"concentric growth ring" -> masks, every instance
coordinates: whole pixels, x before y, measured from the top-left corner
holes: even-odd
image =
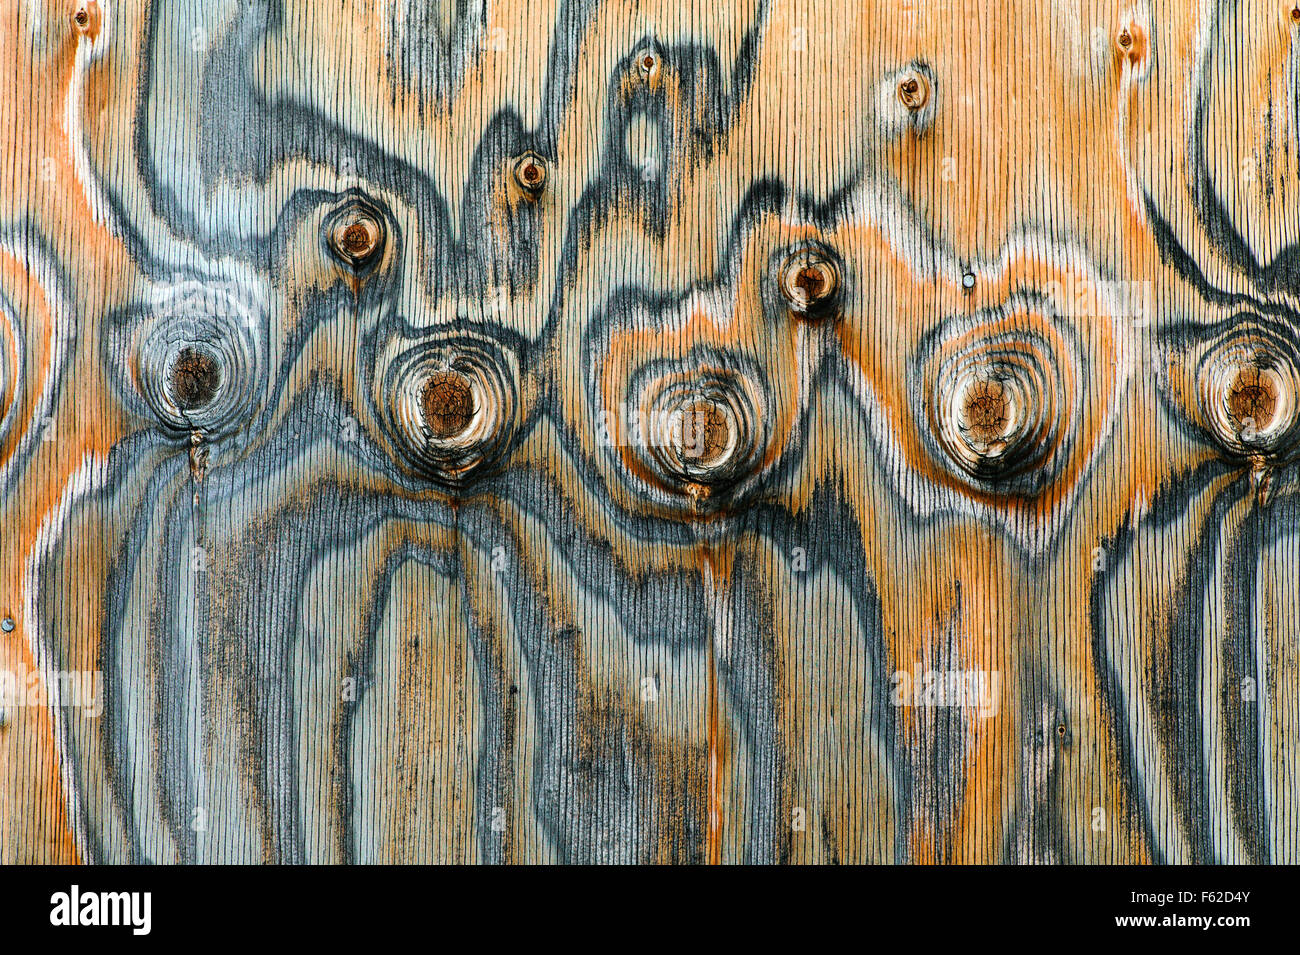
[[[239,301],[217,289],[201,286],[203,295],[191,294],[174,301],[144,325],[137,337],[134,372],[137,388],[165,428],[176,433],[203,432],[206,437],[220,436],[244,424],[257,404],[265,371],[258,317]]]
[[[491,340],[468,334],[396,345],[386,356],[382,373],[376,377],[376,403],[403,457],[415,470],[448,484],[460,484],[485,464],[503,454],[516,430],[518,411],[518,368],[512,356]]]
[[[1198,401],[1204,423],[1228,452],[1239,456],[1262,455],[1270,457],[1286,456],[1296,441],[1300,419],[1296,396],[1300,393],[1300,369],[1295,346],[1267,328],[1252,325],[1237,328],[1213,342],[1201,353],[1195,372]]]

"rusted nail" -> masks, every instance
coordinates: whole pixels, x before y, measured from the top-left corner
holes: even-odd
[[[914,112],[923,109],[929,98],[929,83],[923,75],[912,71],[899,82],[897,90],[898,99],[909,110]]]
[[[376,259],[384,243],[385,233],[378,214],[362,203],[354,202],[348,206],[336,217],[328,242],[332,252],[338,258],[355,269],[359,269]]]
[[[517,184],[524,193],[530,196],[538,196],[545,187],[547,179],[547,169],[544,159],[529,151],[518,158],[515,163],[514,170],[514,177]]]
[[[782,293],[796,313],[806,316],[823,315],[833,307],[839,290],[840,281],[839,270],[832,258],[817,248],[806,248],[795,252],[787,258],[781,272],[780,285]]]
[[[1132,46],[1132,38],[1128,30],[1124,29],[1120,34],[1118,40],[1120,47],[1127,51]]]
[[[213,399],[221,385],[221,370],[215,357],[207,351],[188,346],[181,350],[171,365],[169,376],[171,396],[176,406],[184,411],[193,411],[207,406]]]
[[[422,391],[420,404],[425,425],[436,439],[445,440],[457,437],[468,429],[476,410],[473,393],[469,381],[461,374],[449,370],[435,375],[427,381]]]
[[[1290,19],[1294,22],[1300,24],[1300,4],[1295,5],[1290,11]]]

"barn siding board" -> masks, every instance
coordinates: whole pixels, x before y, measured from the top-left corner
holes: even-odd
[[[0,862],[1297,862],[1300,857],[1300,7],[1292,0],[1138,3],[922,0],[794,2],[278,0],[2,0],[0,21],[0,669],[21,687],[0,712]],[[93,700],[26,698],[27,673],[103,675]],[[924,695],[929,673],[967,678],[956,697]]]

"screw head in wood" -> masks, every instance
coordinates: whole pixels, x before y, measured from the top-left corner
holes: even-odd
[[[548,170],[545,160],[533,152],[526,152],[515,161],[514,168],[514,179],[518,187],[526,196],[535,197],[541,194],[546,187],[548,176]]]
[[[0,622],[0,630],[7,632],[12,632],[15,628],[15,622],[11,616],[5,616]]]
[[[969,270],[962,275],[961,283],[963,290],[970,291],[974,289],[976,284],[976,277],[974,273]]]
[[[796,315],[811,318],[824,316],[833,311],[837,304],[841,285],[840,267],[834,254],[819,245],[808,245],[793,252],[785,260],[780,271],[779,284],[781,292]]]

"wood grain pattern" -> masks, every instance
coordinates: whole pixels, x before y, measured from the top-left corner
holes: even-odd
[[[916,0],[689,3],[609,0],[2,1],[0,16],[0,500],[0,667],[14,685],[0,716],[0,862],[1300,862],[1300,10],[1293,0],[1140,3]],[[65,689],[27,698],[27,673]]]

